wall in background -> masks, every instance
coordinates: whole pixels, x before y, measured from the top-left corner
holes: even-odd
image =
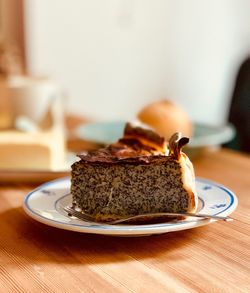
[[[241,62],[250,52],[250,2],[246,0],[192,0],[188,1],[154,0],[114,0],[98,1],[76,0],[72,1],[25,0],[26,21],[27,63],[30,72],[36,74],[49,74],[59,82],[67,92],[69,97],[67,110],[99,120],[124,119],[131,119],[144,104],[155,99],[166,97],[173,99],[187,110],[193,120],[218,125],[227,121],[227,114],[236,73]]]

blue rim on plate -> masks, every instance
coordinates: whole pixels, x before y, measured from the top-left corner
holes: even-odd
[[[189,229],[215,222],[215,220],[207,219],[187,219],[173,223],[144,224],[142,225],[112,225],[86,222],[76,219],[70,218],[63,209],[63,206],[70,204],[71,200],[70,189],[70,178],[66,177],[45,183],[29,193],[24,200],[23,207],[26,213],[32,218],[47,225],[62,229],[86,233],[103,234],[107,235],[126,236],[143,236],[155,234],[159,234],[174,231]],[[225,187],[217,183],[205,179],[197,178],[196,182],[199,198],[202,203],[201,208],[199,212],[206,213],[213,215],[221,215],[226,216],[230,214],[236,209],[238,201],[234,193]]]

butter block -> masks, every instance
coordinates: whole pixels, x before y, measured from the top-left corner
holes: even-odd
[[[11,131],[0,131],[0,169],[5,170],[47,170],[56,171],[65,169],[65,149],[64,136],[61,131],[54,129],[55,130],[32,133],[25,133],[13,130]]]

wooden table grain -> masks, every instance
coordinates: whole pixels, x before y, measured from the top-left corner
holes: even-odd
[[[223,184],[233,191],[238,196],[239,204],[233,216],[236,220],[232,222],[218,222],[202,227],[184,231],[168,233],[156,236],[127,238],[84,234],[57,229],[37,222],[27,216],[22,209],[22,202],[26,194],[37,186],[33,183],[0,183],[0,292],[174,292],[250,292],[250,214],[250,156],[223,149],[213,151],[207,150],[199,157],[193,160],[194,165],[197,176],[208,178]]]

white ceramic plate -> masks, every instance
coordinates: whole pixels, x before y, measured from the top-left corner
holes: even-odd
[[[109,144],[114,142],[121,138],[122,136],[125,123],[124,121],[112,121],[110,122],[98,122],[94,123],[84,124],[77,128],[75,135],[79,138],[85,140],[94,141],[100,143],[104,143]],[[235,133],[234,127],[230,124],[224,126],[218,127],[202,124],[194,123],[194,134],[189,143],[189,148],[194,148],[219,145],[225,143],[229,141],[234,137]]]
[[[102,224],[91,222],[85,222],[69,217],[62,207],[71,204],[70,185],[70,180],[68,177],[46,183],[29,193],[26,197],[23,204],[24,209],[27,214],[34,219],[42,223],[58,228],[85,233],[101,234],[117,236],[144,236],[188,229],[197,227],[211,223],[216,221],[209,219],[196,219],[191,217],[180,221],[174,222],[140,225],[114,225]],[[197,188],[199,199],[199,212],[214,215],[228,216],[237,208],[237,197],[231,191],[219,184],[203,179],[196,179]]]

